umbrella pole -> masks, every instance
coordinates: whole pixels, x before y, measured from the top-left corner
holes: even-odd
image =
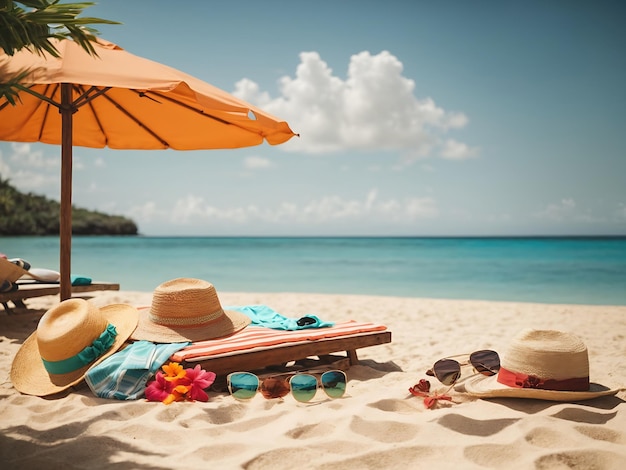
[[[72,86],[68,83],[61,83],[61,92],[62,136],[61,183],[60,224],[59,228],[60,236],[60,300],[62,301],[71,297],[71,249],[72,227],[72,159],[73,131],[72,126],[73,116],[73,112],[71,104],[72,92]]]

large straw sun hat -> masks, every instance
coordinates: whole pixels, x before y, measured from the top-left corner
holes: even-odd
[[[36,331],[27,338],[18,351],[13,361],[10,374],[11,380],[16,389],[25,394],[43,396],[59,393],[82,381],[87,370],[119,350],[135,328],[138,321],[138,310],[130,305],[114,304],[99,308],[84,299],[68,299],[47,311],[40,319]]]
[[[497,375],[489,377],[480,374],[474,378],[470,379],[464,384],[465,390],[471,395],[483,398],[504,397],[527,398],[560,401],[578,401],[616,394],[620,389],[613,389],[590,382],[588,352],[587,348],[579,337],[570,333],[554,330],[543,330],[525,329],[513,338],[506,354],[501,357],[501,367]]]
[[[228,336],[244,328],[251,323],[251,318],[237,311],[225,311],[221,305],[215,287],[210,283],[204,280],[189,278],[178,278],[166,282],[158,286],[154,292],[151,307],[139,309],[139,325],[131,337],[136,340],[146,340],[159,343],[198,341],[213,339]]]

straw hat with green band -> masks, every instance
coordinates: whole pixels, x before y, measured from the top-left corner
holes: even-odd
[[[16,389],[25,394],[43,396],[59,393],[81,382],[90,367],[100,362],[120,349],[136,327],[138,320],[138,312],[136,308],[123,304],[114,304],[99,308],[83,299],[68,299],[47,311],[41,318],[36,330],[23,344],[13,360],[11,371],[11,381]]]

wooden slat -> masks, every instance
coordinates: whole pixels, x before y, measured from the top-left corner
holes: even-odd
[[[19,301],[30,298],[51,295],[57,295],[60,291],[60,284],[30,283],[19,283],[18,291],[10,292],[0,293],[0,302],[15,301]],[[79,286],[72,286],[71,293],[78,293],[98,291],[113,290],[117,291],[121,289],[119,283],[97,282],[93,282],[89,285]]]

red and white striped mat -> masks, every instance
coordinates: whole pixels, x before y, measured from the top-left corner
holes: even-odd
[[[385,325],[366,322],[346,321],[337,323],[331,327],[291,331],[277,330],[264,327],[250,326],[226,338],[196,342],[174,354],[170,359],[178,362],[187,361],[199,361],[222,354],[239,351],[259,349],[290,343],[302,342],[353,335],[363,333],[388,330]]]

